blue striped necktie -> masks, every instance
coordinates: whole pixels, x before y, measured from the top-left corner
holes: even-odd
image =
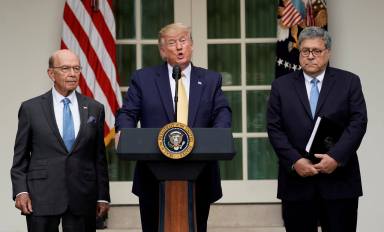
[[[63,112],[63,139],[68,152],[69,151],[71,150],[75,140],[75,137],[74,124],[71,111],[69,105],[70,101],[68,98],[64,98],[62,101],[64,105]]]
[[[310,106],[313,119],[314,118],[316,110],[316,108],[319,96],[319,90],[317,86],[317,83],[320,81],[315,78],[311,80],[310,100]]]

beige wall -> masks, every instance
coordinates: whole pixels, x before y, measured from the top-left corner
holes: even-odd
[[[384,105],[382,99],[384,96],[384,92],[381,88],[384,84],[384,78],[383,73],[384,61],[383,57],[384,51],[384,28],[382,25],[382,10],[384,6],[384,2],[380,0],[368,0],[364,1],[356,0],[328,0],[329,14],[329,29],[334,39],[332,65],[355,72],[356,74],[360,75],[367,104],[368,110],[368,127],[367,132],[359,151],[360,166],[362,174],[364,196],[360,199],[358,228],[360,232],[376,232],[383,231],[384,225],[383,214],[384,216],[384,202],[383,198],[384,194],[383,168],[382,166],[384,158],[383,151],[381,146],[384,142]]]
[[[52,86],[45,73],[48,56],[59,47],[61,28],[61,20],[64,0],[0,0],[0,69],[1,73],[0,98],[2,109],[0,115],[1,130],[0,137],[0,182],[2,189],[0,193],[0,232],[8,232],[25,231],[25,221],[14,207],[11,197],[11,187],[9,173],[13,152],[13,146],[17,125],[17,111],[21,101],[42,93]],[[384,111],[381,99],[383,93],[379,88],[384,85],[384,78],[378,67],[384,66],[383,58],[384,48],[382,39],[384,35],[384,27],[379,24],[382,20],[381,12],[384,7],[384,2],[379,0],[328,0],[329,14],[329,29],[334,39],[332,55],[332,65],[341,68],[349,70],[361,76],[363,86],[368,106],[369,120],[368,130],[360,149],[359,154],[363,178],[364,194],[360,201],[359,214],[359,232],[380,232],[384,226],[382,218],[384,214],[384,187],[382,179],[383,174],[381,145],[384,141],[383,137],[384,125]]]
[[[13,153],[13,147],[17,126],[17,113],[21,102],[31,97],[36,96],[46,91],[51,87],[51,83],[46,75],[47,59],[52,52],[59,47],[61,30],[61,19],[65,0],[0,0],[0,79],[2,83],[0,85],[0,105],[2,108],[0,114],[0,184],[1,188],[0,195],[0,232],[19,232],[26,231],[25,220],[15,208],[11,196],[11,189],[9,169],[11,165]]]

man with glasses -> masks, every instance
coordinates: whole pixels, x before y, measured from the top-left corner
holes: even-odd
[[[123,105],[116,117],[116,130],[123,128],[135,128],[139,120],[142,128],[160,128],[174,121],[174,106],[173,101],[175,94],[175,81],[172,77],[172,70],[175,65],[179,65],[182,72],[182,76],[179,82],[179,99],[177,109],[181,109],[181,93],[186,95],[187,112],[178,112],[178,121],[186,124],[190,127],[214,127],[229,128],[231,124],[231,111],[221,89],[222,78],[219,73],[194,66],[191,62],[193,43],[191,33],[191,28],[179,23],[175,23],[166,26],[160,30],[158,44],[160,54],[164,61],[161,65],[141,69],[134,72],[132,78],[129,89],[124,98]],[[132,191],[139,197],[142,228],[144,232],[151,232],[158,231],[159,213],[159,201],[158,197],[159,183],[149,169],[144,161],[138,161],[136,165]],[[218,162],[208,162],[196,181],[196,216],[197,232],[206,232],[210,204],[221,198],[222,195]]]
[[[328,32],[318,27],[306,27],[299,35],[300,62],[301,70],[285,75],[273,81],[267,112],[268,133],[270,141],[279,159],[278,191],[277,195],[282,201],[282,214],[285,226],[287,232],[317,232],[319,223],[323,232],[349,232],[356,231],[358,203],[358,199],[362,194],[362,187],[358,160],[356,152],[364,136],[367,125],[367,115],[365,102],[359,77],[352,73],[328,66],[331,53],[331,38]],[[316,159],[307,159],[305,148],[318,117],[328,118],[341,128],[341,136],[325,154],[315,154]]]
[[[27,219],[28,232],[56,232],[60,223],[62,224],[63,232],[95,232],[96,216],[102,217],[109,211],[109,182],[104,141],[104,107],[96,101],[76,92],[79,82],[81,68],[79,58],[72,52],[68,50],[58,50],[49,59],[48,77],[53,81],[53,88],[43,95],[33,98],[22,103],[18,113],[19,121],[14,150],[13,164],[11,170],[11,176],[15,205]]]

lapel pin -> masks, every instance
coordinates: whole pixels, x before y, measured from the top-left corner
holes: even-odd
[[[202,85],[202,82],[200,81],[198,81],[198,85]]]
[[[83,106],[83,109],[87,109],[87,106]]]

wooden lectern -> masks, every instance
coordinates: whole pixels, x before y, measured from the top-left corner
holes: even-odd
[[[117,150],[119,157],[125,159],[147,161],[147,165],[159,182],[159,232],[196,232],[194,182],[197,178],[205,165],[207,161],[222,160],[229,160],[233,158],[235,154],[232,132],[230,128],[192,128],[195,139],[195,146],[190,155],[178,160],[171,159],[163,155],[157,145],[157,138],[160,128],[126,128],[121,130],[120,138]]]

